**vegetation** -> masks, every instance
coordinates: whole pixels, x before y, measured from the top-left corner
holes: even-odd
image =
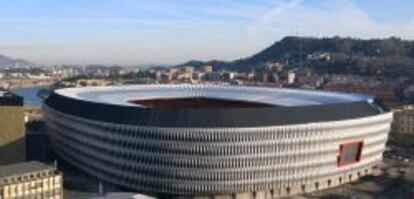
[[[364,40],[360,39],[335,37],[329,38],[286,37],[260,52],[250,57],[230,62],[214,61],[206,62],[192,61],[182,65],[191,65],[198,67],[208,64],[213,66],[215,70],[223,70],[228,69],[240,71],[262,70],[269,63],[273,63],[277,62],[283,64],[288,68],[302,66],[310,67],[320,73],[334,73],[353,74],[392,77],[399,77],[403,76],[410,77],[414,76],[414,42],[403,40],[396,38]],[[324,53],[331,55],[329,59],[310,59],[310,56],[314,56],[323,55]]]

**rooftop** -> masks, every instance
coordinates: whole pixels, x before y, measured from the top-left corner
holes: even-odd
[[[23,104],[23,98],[9,91],[4,90],[0,89],[0,106],[22,106]]]
[[[0,166],[0,178],[10,177],[11,176],[40,171],[49,170],[55,170],[56,168],[40,162],[32,161],[31,162],[27,162],[9,165],[4,166]]]

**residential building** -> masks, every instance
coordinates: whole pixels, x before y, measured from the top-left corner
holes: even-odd
[[[62,199],[63,197],[62,174],[54,166],[50,166],[39,162],[27,162],[5,166],[0,166],[0,199],[27,199]]]
[[[287,83],[289,84],[293,84],[295,81],[296,74],[293,72],[289,72],[287,75]]]
[[[410,146],[414,146],[414,106],[407,106],[402,108],[394,110],[394,120],[392,124],[391,138],[397,145]]]
[[[212,73],[213,71],[213,67],[211,65],[207,65],[203,67],[203,72],[206,73]]]

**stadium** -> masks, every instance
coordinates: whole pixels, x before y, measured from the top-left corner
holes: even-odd
[[[331,92],[219,85],[187,85],[144,85],[101,87],[71,88],[55,90],[45,102],[46,123],[53,148],[64,159],[75,166],[104,182],[162,198],[225,198],[266,199],[308,193],[341,185],[371,174],[381,161],[392,119],[392,114],[377,103],[373,97],[362,95]]]

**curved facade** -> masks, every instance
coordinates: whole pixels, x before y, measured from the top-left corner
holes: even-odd
[[[335,186],[355,180],[362,176],[370,174],[377,164],[381,162],[392,118],[391,113],[385,112],[369,97],[347,95],[335,93],[291,91],[303,95],[315,95],[314,97],[300,98],[295,103],[272,100],[275,96],[266,99],[269,92],[281,93],[281,90],[250,87],[246,88],[227,86],[164,86],[142,86],[90,89],[65,89],[56,91],[45,103],[46,121],[53,147],[66,160],[90,174],[104,181],[150,194],[172,197],[271,198],[310,192]],[[243,100],[237,97],[219,95],[213,90],[234,90],[240,96],[245,96],[247,101],[265,103],[273,106],[241,108],[197,108],[179,107],[173,109],[141,106],[134,104],[124,104],[132,99],[179,98],[184,96],[179,90],[192,90],[184,97],[193,97],[203,93],[201,97]],[[106,114],[114,117],[112,122],[100,112],[99,108],[105,109]],[[162,114],[164,110],[171,119],[160,116],[160,121],[152,118]],[[120,120],[117,114],[127,114],[131,119]],[[142,90],[149,93],[157,89],[157,94],[142,96]],[[117,92],[124,98],[107,96]],[[95,112],[84,109],[88,105],[95,108]],[[298,95],[290,93],[293,101]],[[247,98],[250,94],[257,99]],[[90,93],[94,93],[94,97],[89,97]],[[264,97],[257,95],[263,92]],[[136,113],[141,117],[133,117]]]

